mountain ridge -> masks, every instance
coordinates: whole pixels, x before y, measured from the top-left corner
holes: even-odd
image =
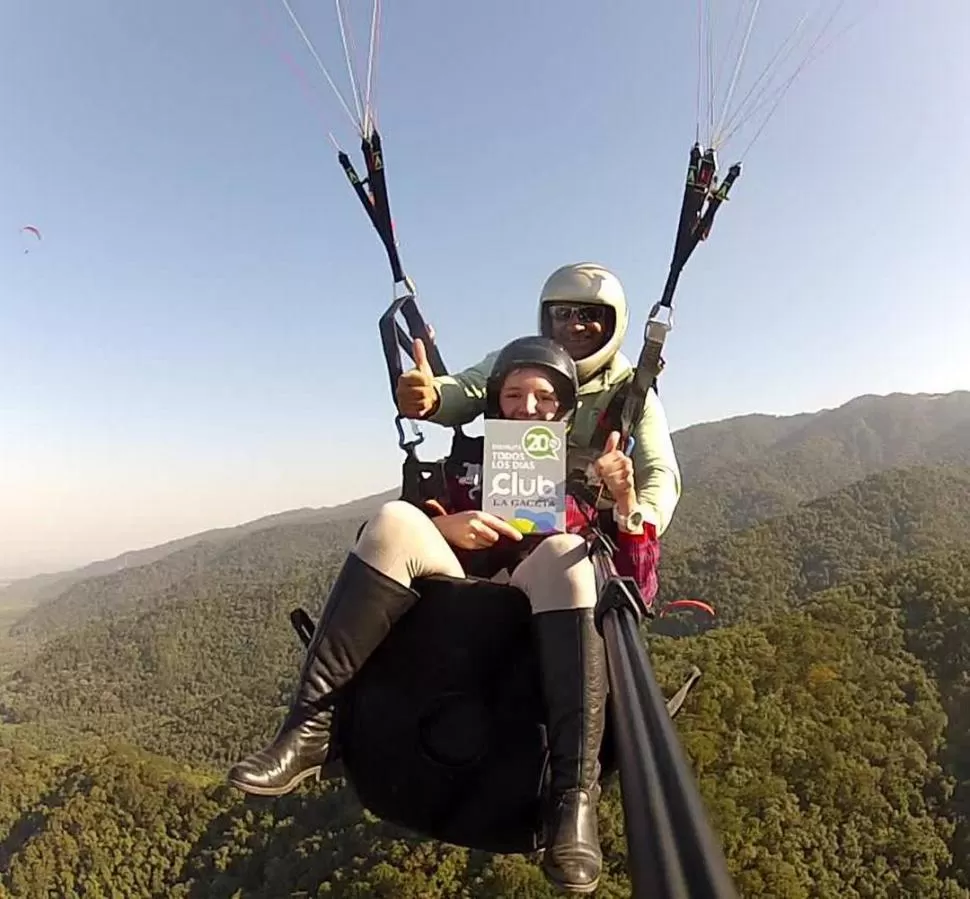
[[[720,466],[728,466],[741,455],[722,438],[743,425],[746,441],[742,449],[747,454],[754,445],[763,448],[789,437],[807,422],[841,412],[854,410],[863,404],[910,400],[921,402],[948,399],[966,405],[966,412],[960,419],[968,428],[967,439],[970,443],[970,391],[954,391],[944,394],[918,393],[862,394],[838,406],[794,414],[746,413],[714,421],[698,422],[673,432],[672,436],[681,466],[688,471],[697,466],[698,457],[707,455],[712,444],[716,444]],[[134,564],[143,564],[185,547],[186,543],[218,538],[303,520],[356,515],[361,507],[366,511],[397,494],[399,488],[395,487],[332,506],[311,507],[307,506],[284,510],[234,525],[209,529],[139,549],[129,550],[73,568],[39,573],[28,577],[0,577],[0,601],[6,589],[38,581],[49,581],[76,574],[87,576],[109,573]]]
[[[888,468],[922,464],[970,464],[970,390],[942,394],[865,394],[830,409],[784,416],[755,413],[690,426],[672,435],[683,473],[683,496],[664,540],[665,549],[680,549],[700,544],[790,512],[803,503],[835,491],[859,479]],[[362,518],[399,493],[395,488],[335,506],[286,510],[231,527],[212,529],[144,549],[131,551],[74,570],[16,581],[0,591],[0,605],[29,609],[16,619],[15,628],[30,622],[33,611],[87,580],[162,561],[169,556],[195,548],[201,558],[215,555],[219,547],[272,528],[319,521]]]

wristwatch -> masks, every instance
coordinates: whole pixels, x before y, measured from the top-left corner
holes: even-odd
[[[612,513],[614,522],[623,530],[631,532],[641,531],[644,523],[644,517],[643,513],[639,507],[635,506],[627,515],[623,515],[618,512],[618,507],[614,504]]]

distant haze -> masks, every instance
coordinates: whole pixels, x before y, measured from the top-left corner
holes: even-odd
[[[164,469],[118,472],[100,466],[88,471],[85,481],[72,483],[49,468],[46,480],[39,477],[32,485],[21,485],[23,503],[0,506],[0,579],[13,579],[43,572],[63,570],[213,528],[234,526],[264,516],[296,508],[330,506],[389,488],[396,482],[395,464],[389,462],[376,472],[361,471],[360,477],[335,478],[308,465],[279,470],[269,461],[246,472],[227,465],[179,465]],[[35,510],[57,509],[57,515],[38,514]]]

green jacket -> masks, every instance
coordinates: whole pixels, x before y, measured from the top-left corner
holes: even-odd
[[[643,508],[644,517],[655,526],[659,537],[669,525],[681,494],[681,477],[664,410],[655,391],[650,389],[646,399],[644,413],[634,434],[635,442],[632,456],[638,502]],[[580,387],[578,402],[569,437],[569,468],[584,468],[600,454],[591,446],[600,415],[607,407],[616,390],[633,375],[633,365],[619,352],[607,367]],[[436,378],[441,398],[440,406],[427,420],[448,427],[470,423],[485,412],[486,381],[498,351],[489,354],[481,361],[460,373]]]

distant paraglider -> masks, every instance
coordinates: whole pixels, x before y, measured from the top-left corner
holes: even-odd
[[[704,600],[692,598],[681,598],[657,604],[654,617],[649,628],[651,633],[661,636],[676,638],[696,636],[716,626],[718,616],[715,607]]]
[[[31,234],[38,242],[42,241],[42,236],[40,230],[36,227],[32,225],[27,225],[21,228],[21,233]],[[25,246],[24,251],[25,255],[30,252],[30,246]],[[33,240],[28,241],[33,245]]]
[[[680,599],[666,603],[660,613],[659,617],[663,617],[672,612],[690,610],[698,611],[710,616],[712,618],[716,617],[716,611],[710,604],[702,600],[696,599]]]

